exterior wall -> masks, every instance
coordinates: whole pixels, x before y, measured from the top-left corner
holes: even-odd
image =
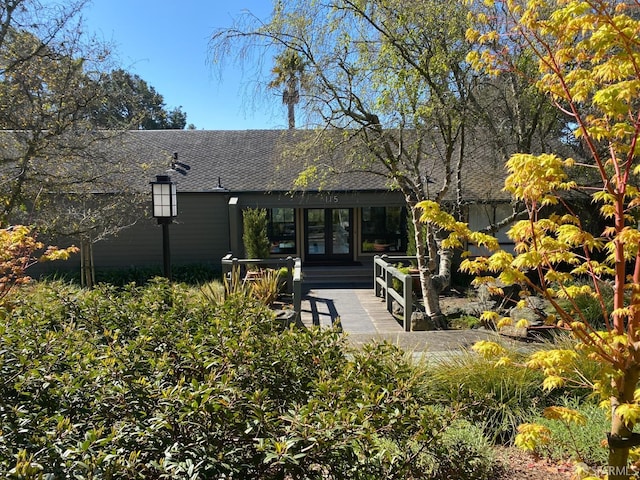
[[[328,192],[293,195],[282,193],[242,193],[214,192],[198,193],[178,192],[178,215],[169,227],[171,260],[172,266],[198,264],[219,268],[221,258],[230,252],[239,257],[244,256],[242,241],[242,209],[247,208],[264,208],[287,207],[295,209],[296,229],[296,253],[272,256],[296,256],[304,259],[304,208],[353,208],[353,261],[371,261],[375,252],[361,252],[362,237],[360,233],[361,221],[361,206],[404,206],[403,198],[398,192]],[[95,270],[150,267],[162,267],[162,229],[154,218],[144,218],[112,238],[94,244],[93,250]],[[56,270],[80,270],[80,255],[76,255],[70,261],[39,265],[35,274]],[[55,244],[61,245],[74,243],[79,246],[79,239]],[[149,198],[148,212],[151,207]]]
[[[363,253],[361,249],[362,240],[360,228],[361,224],[360,208],[364,206],[404,206],[404,198],[397,192],[334,192],[328,191],[292,195],[284,193],[242,193],[230,195],[234,204],[229,206],[230,215],[238,217],[230,219],[230,225],[239,225],[239,233],[231,233],[230,251],[239,258],[244,255],[242,241],[242,210],[248,208],[271,208],[286,207],[295,209],[296,229],[296,253],[272,256],[276,257],[291,255],[304,259],[304,208],[353,208],[353,260],[360,261],[372,260],[375,254],[371,252]]]
[[[468,205],[468,211],[467,211],[469,227],[475,231],[483,229],[490,225],[495,224],[509,217],[512,213],[512,207],[508,202],[496,203],[474,204]],[[508,237],[507,232],[511,227],[511,223],[507,226],[502,228],[494,234],[500,243],[501,247],[506,251],[513,252],[514,244],[512,240]],[[469,246],[469,250],[473,256],[482,255],[487,255],[489,251],[473,246]]]
[[[242,241],[242,210],[246,208],[268,208],[285,207],[295,209],[296,235],[296,253],[272,254],[273,257],[295,256],[305,259],[304,248],[305,235],[304,208],[353,208],[353,230],[352,261],[372,261],[377,252],[362,252],[362,206],[404,206],[403,196],[396,192],[326,192],[301,195],[292,195],[281,193],[245,193],[209,192],[204,193],[178,193],[178,215],[169,228],[172,266],[198,264],[219,268],[221,258],[229,253],[240,258],[244,256]],[[94,262],[96,270],[138,267],[161,267],[163,262],[162,245],[162,229],[153,218],[140,219],[137,224],[120,232],[117,236],[94,245]],[[508,204],[469,205],[468,216],[471,228],[481,228],[506,216],[511,211]],[[36,274],[54,270],[79,270],[80,256],[76,255],[69,261],[38,265],[32,273]],[[505,233],[506,228],[497,234],[503,246],[508,249],[513,247]],[[52,242],[61,246],[79,242]],[[472,252],[476,254],[484,253],[474,248]]]
[[[228,195],[216,193],[178,193],[178,215],[169,227],[171,265],[183,265],[200,264],[210,266],[215,269],[220,268],[220,260],[229,250],[229,218],[227,205]],[[121,269],[135,267],[163,267],[162,229],[155,218],[142,218],[134,225],[120,232],[116,236],[94,244],[93,248],[94,264],[97,271],[108,269]],[[56,271],[80,270],[80,254],[67,261],[39,264],[30,272],[34,275]],[[79,245],[79,239],[61,240],[52,243],[62,246],[73,244]],[[148,212],[151,213],[151,202],[149,198]]]
[[[169,227],[171,261],[172,265],[206,264],[218,268],[220,260],[229,250],[227,195],[215,193],[178,193],[178,215]],[[97,269],[104,268],[117,268],[162,265],[162,229],[155,218],[141,220],[132,227],[125,230],[116,237],[94,245],[94,263]]]

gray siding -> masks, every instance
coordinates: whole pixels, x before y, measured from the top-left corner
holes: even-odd
[[[202,264],[219,267],[220,259],[229,251],[228,232],[228,221],[227,196],[216,194],[178,193],[178,215],[169,228],[171,256],[171,264],[176,265]],[[113,268],[149,266],[162,266],[162,230],[155,219],[143,219],[134,226],[123,231],[116,237],[94,245],[94,260],[96,268]]]

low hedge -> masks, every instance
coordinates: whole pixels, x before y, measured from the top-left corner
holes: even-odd
[[[423,377],[403,352],[388,344],[372,344],[354,352],[348,349],[342,334],[332,330],[282,331],[270,310],[248,298],[233,294],[226,302],[212,304],[187,287],[157,279],[143,287],[131,285],[121,289],[103,285],[89,292],[61,282],[45,283],[23,292],[0,310],[0,478],[38,479],[42,478],[107,479],[161,478],[184,479],[209,478],[301,479],[490,478],[491,463],[486,442],[464,444],[463,436],[453,434],[450,412],[425,405]],[[465,456],[449,463],[452,438]]]

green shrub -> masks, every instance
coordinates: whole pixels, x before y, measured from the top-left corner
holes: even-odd
[[[392,280],[392,288],[401,294],[403,293],[403,285],[402,281],[395,277],[393,277]],[[411,269],[410,267],[404,267],[400,265],[395,266],[399,272],[406,275],[410,273]]]
[[[343,334],[333,330],[281,330],[270,311],[252,298],[234,292],[223,302],[212,302],[182,285],[159,278],[142,287],[131,284],[121,288],[103,284],[89,291],[64,283],[40,284],[25,290],[0,312],[0,478],[123,478],[259,478],[440,479],[440,472],[425,462],[414,462],[418,456],[439,460],[432,465],[445,465],[450,451],[445,437],[452,420],[449,412],[425,405],[424,374],[399,349],[388,344],[373,344],[356,351],[348,350]],[[469,453],[469,463],[478,457]]]
[[[593,395],[592,385],[584,379],[592,378],[599,367],[597,362],[589,358],[583,350],[577,350],[577,355],[567,367],[566,383],[563,387],[550,391],[545,391],[542,386],[544,378],[543,372],[525,367],[526,360],[533,349],[573,349],[577,341],[561,333],[553,341],[521,349],[505,347],[506,355],[511,361],[498,364],[496,358],[487,359],[470,351],[464,352],[426,366],[429,380],[425,394],[427,401],[444,406],[450,405],[460,409],[463,417],[475,424],[482,425],[487,436],[494,442],[509,443],[513,440],[521,423],[529,422],[540,414],[544,408],[558,403],[569,397],[584,401]]]
[[[491,443],[484,433],[481,427],[472,424],[464,420],[455,420],[443,435],[442,448],[449,453],[438,456],[437,479],[465,480],[488,479],[494,478],[496,462]]]
[[[478,317],[471,315],[464,315],[449,319],[451,329],[471,329],[482,325],[482,321]]]
[[[163,274],[161,266],[155,267],[108,268],[100,268],[96,269],[96,282],[109,284],[122,287],[131,283],[142,285]],[[216,267],[212,265],[200,264],[192,264],[188,265],[172,265],[172,276],[174,281],[178,283],[184,283],[188,285],[199,285],[211,281],[221,279],[221,267]],[[80,271],[68,271],[66,270],[43,276],[43,280],[53,281],[60,280],[80,284]]]
[[[581,321],[593,326],[594,328],[604,330],[606,327],[602,311],[602,307],[599,299],[587,294],[583,294],[575,297],[573,300],[575,307],[568,300],[563,300],[559,303],[563,308],[575,316],[576,320]],[[607,312],[612,313],[614,301],[613,298],[613,289],[612,285],[606,282],[598,282],[598,286]],[[578,286],[586,284],[592,286],[593,284],[587,280],[580,282],[576,282]],[[581,312],[583,318],[578,316],[578,312]]]
[[[272,269],[265,269],[260,271],[260,274],[255,279],[250,282],[250,286],[251,292],[257,300],[267,306],[271,306],[277,299],[282,288],[282,284],[279,271]]]

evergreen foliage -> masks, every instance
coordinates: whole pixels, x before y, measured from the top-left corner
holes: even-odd
[[[254,208],[248,208],[243,211],[243,241],[245,249],[245,254],[248,259],[264,259],[269,257],[270,249],[270,245],[267,233],[267,211],[264,209]]]
[[[132,478],[395,479],[490,478],[493,463],[487,442],[479,432],[472,440],[454,429],[468,429],[454,421],[452,413],[426,405],[424,399],[424,376],[398,348],[389,344],[371,344],[355,351],[348,349],[343,334],[334,330],[282,330],[267,308],[241,293],[231,293],[224,302],[211,302],[183,286],[159,278],[145,287],[130,285],[121,289],[104,285],[86,291],[60,282],[25,288],[3,310],[0,319],[0,421],[0,477],[30,480],[45,478]]]

